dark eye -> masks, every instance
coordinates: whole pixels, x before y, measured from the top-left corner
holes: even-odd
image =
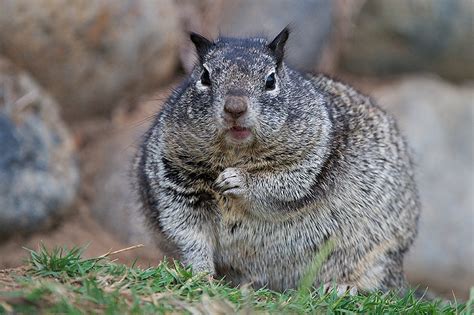
[[[268,90],[266,91],[275,89],[276,80],[275,77],[275,73],[271,73],[271,74],[267,76],[265,84],[265,89]]]
[[[204,70],[201,75],[201,81],[202,85],[206,86],[210,86],[211,84],[210,75],[207,69],[204,69]]]

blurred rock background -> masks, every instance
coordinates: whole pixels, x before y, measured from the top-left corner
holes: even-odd
[[[47,245],[89,245],[88,254],[95,255],[130,244],[145,243],[147,247],[121,257],[125,263],[137,259],[140,264],[156,264],[161,255],[154,248],[137,212],[137,202],[130,184],[130,162],[140,138],[172,87],[193,67],[195,54],[185,32],[192,30],[214,38],[220,34],[238,36],[261,35],[273,37],[287,24],[292,28],[287,54],[289,63],[301,70],[326,72],[352,84],[377,99],[381,105],[396,116],[415,153],[419,186],[423,207],[419,236],[405,264],[412,285],[426,286],[449,297],[454,292],[458,298],[465,298],[474,282],[474,123],[474,2],[470,0],[299,0],[236,0],[100,0],[94,1],[0,0],[0,268],[20,265],[26,254],[21,246],[36,247],[41,240]]]

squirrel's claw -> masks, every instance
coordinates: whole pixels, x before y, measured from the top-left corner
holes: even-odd
[[[327,283],[323,285],[324,294],[326,294],[335,289],[337,296],[340,297],[346,294],[350,296],[354,296],[358,294],[358,291],[357,286],[352,285],[348,284],[335,284],[331,282],[332,283]]]
[[[215,183],[216,188],[220,191],[223,195],[235,198],[242,196],[246,190],[246,183],[245,178],[241,170],[234,168],[227,168],[219,175]]]

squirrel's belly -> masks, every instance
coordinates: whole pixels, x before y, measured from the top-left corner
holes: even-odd
[[[223,222],[219,225],[217,241],[214,258],[217,272],[220,276],[224,276],[235,285],[249,283],[256,287],[264,286],[276,290],[283,290],[297,287],[301,277],[306,271],[319,247],[318,245],[323,241],[313,229],[305,229],[303,223],[303,229],[291,232],[284,223],[265,222],[253,220],[241,220],[237,222]]]

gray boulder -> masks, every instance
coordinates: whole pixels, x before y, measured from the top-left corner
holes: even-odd
[[[354,20],[354,24],[351,35],[346,39],[341,60],[342,65],[345,69],[356,73],[367,74],[386,75],[422,71],[434,72],[446,78],[454,80],[474,79],[474,34],[473,30],[474,10],[474,0],[416,0],[367,0]]]
[[[106,115],[124,98],[129,100],[155,88],[169,79],[176,69],[178,58],[178,40],[182,36],[176,9],[172,0],[98,0],[94,1],[80,0],[69,1],[27,0],[2,0],[0,12],[0,52],[30,72],[58,101],[67,120],[86,118],[95,115]]]
[[[18,71],[12,64],[0,58],[0,240],[19,234],[27,234],[49,227],[67,212],[68,208],[75,196],[78,183],[78,171],[74,156],[74,146],[71,138],[59,116],[56,103],[25,73]]]
[[[474,284],[474,157],[473,149],[474,121],[474,85],[455,86],[434,77],[414,77],[406,79],[375,92],[375,96],[384,107],[394,114],[414,151],[422,206],[419,235],[406,261],[406,270],[413,283],[423,283],[441,292],[451,295],[451,289],[459,296],[467,297],[469,288]]]

